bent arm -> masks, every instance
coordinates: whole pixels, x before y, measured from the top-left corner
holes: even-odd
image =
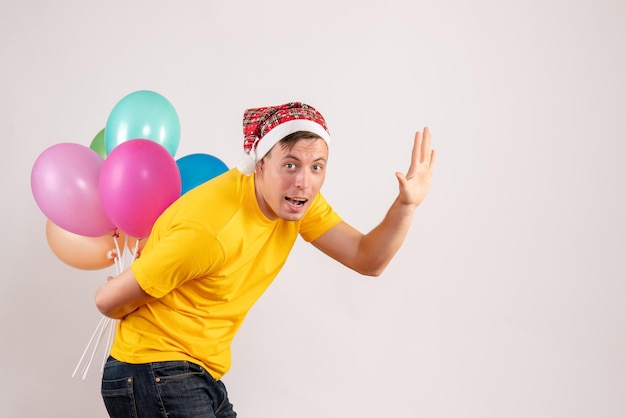
[[[341,222],[312,242],[314,246],[329,256],[355,271],[361,274],[371,276],[380,276],[402,244],[408,232],[413,216],[413,208],[406,208],[395,200],[384,219],[380,224],[367,234],[363,234],[345,222]]]
[[[138,308],[154,299],[154,298],[142,290],[133,273],[130,267],[118,276],[111,278],[102,286],[98,290],[96,294],[95,301],[98,310],[104,315],[116,319],[121,319]]]
[[[382,222],[367,234],[363,234],[344,222],[339,223],[314,241],[313,245],[331,257],[350,268],[364,275],[378,276],[383,272],[402,244],[411,225],[415,209],[419,206],[426,196],[430,187],[435,159],[435,151],[431,149],[431,138],[429,130],[425,127],[423,136],[419,131],[415,135],[410,167],[406,174],[396,173],[399,184],[399,194],[392,204]]]

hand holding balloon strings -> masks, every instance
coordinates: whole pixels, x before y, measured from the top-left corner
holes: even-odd
[[[106,338],[100,372],[102,373],[112,345],[117,320],[104,316],[103,315],[91,336],[71,376],[74,377],[82,364],[81,377],[85,380],[94,358],[102,343],[104,342],[103,338]],[[130,259],[130,264],[139,256],[139,239],[136,240],[133,250],[130,250],[128,243],[128,236],[124,236],[124,245],[120,251],[119,238],[119,233],[115,232],[113,236],[116,254],[112,254],[115,264],[116,275],[119,275],[125,268],[127,259]],[[91,348],[91,355],[86,359],[86,355]]]

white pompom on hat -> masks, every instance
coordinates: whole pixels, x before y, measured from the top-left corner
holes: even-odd
[[[239,163],[237,167],[240,172],[246,175],[251,175],[254,171],[256,163],[260,160],[271,150],[274,145],[287,136],[298,131],[305,131],[313,133],[325,140],[328,145],[330,144],[330,135],[324,118],[316,109],[309,105],[299,102],[291,102],[284,105],[247,109],[243,115],[244,150],[245,156]]]

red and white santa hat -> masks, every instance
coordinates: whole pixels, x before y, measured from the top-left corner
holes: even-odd
[[[244,113],[243,119],[244,149],[245,156],[239,163],[237,167],[241,173],[249,175],[254,172],[255,164],[265,156],[275,144],[290,134],[300,131],[305,131],[313,133],[325,140],[328,146],[330,142],[330,135],[324,118],[316,109],[309,105],[299,102],[292,102],[277,106],[247,109]]]

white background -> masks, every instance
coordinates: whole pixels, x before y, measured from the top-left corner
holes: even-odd
[[[626,318],[625,215],[626,3],[617,0],[525,1],[285,1],[63,1],[3,0],[0,6],[0,119],[2,195],[2,286],[0,292],[0,414],[4,417],[106,417],[99,393],[99,357],[85,381],[70,376],[99,318],[92,296],[112,270],[82,271],[59,262],[45,240],[45,219],[30,193],[30,171],[37,156],[53,143],[74,142],[88,146],[119,99],[136,90],[149,89],[168,97],[181,119],[181,138],[177,158],[195,152],[211,153],[233,167],[241,156],[241,117],[244,109],[299,100],[317,107],[327,118],[333,139],[325,195],[347,222],[366,232],[378,223],[398,191],[393,172],[407,169],[413,131],[430,125],[439,155],[432,191],[418,211],[407,241],[381,278],[362,278],[299,241],[283,272],[251,312],[234,343],[234,365],[224,379],[240,417],[348,417],[605,418],[626,416]]]

